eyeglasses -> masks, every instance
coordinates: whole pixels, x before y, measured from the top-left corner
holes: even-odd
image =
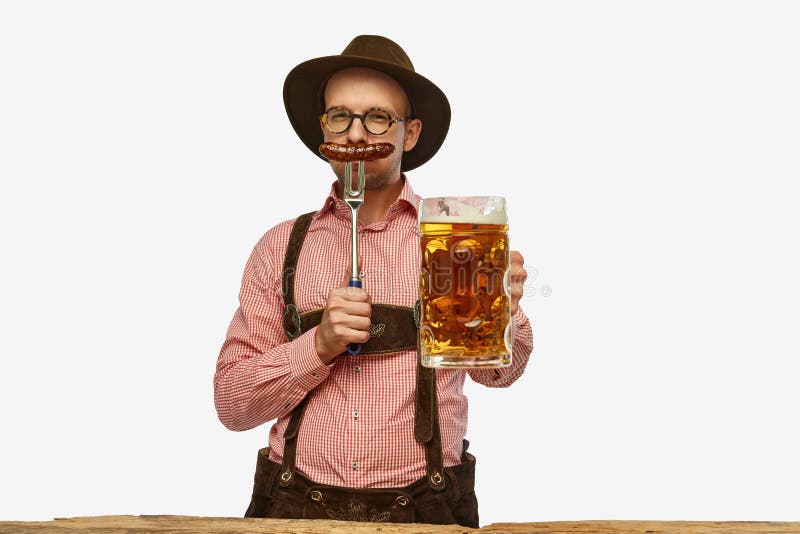
[[[404,122],[408,118],[393,117],[386,111],[380,108],[373,108],[362,114],[353,113],[343,107],[333,107],[324,112],[320,118],[323,125],[333,134],[341,134],[346,132],[352,124],[354,118],[359,118],[367,131],[373,135],[383,135],[396,123]]]

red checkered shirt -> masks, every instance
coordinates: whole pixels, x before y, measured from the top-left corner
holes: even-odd
[[[269,433],[270,458],[280,463],[284,448],[283,437],[292,410],[308,395],[307,406],[298,435],[296,468],[316,483],[350,487],[402,487],[425,475],[425,448],[414,440],[414,410],[417,352],[412,350],[388,354],[338,357],[329,365],[322,364],[315,350],[315,327],[288,343],[282,327],[283,298],[281,290],[281,273],[293,219],[270,229],[257,243],[245,267],[240,294],[240,306],[233,318],[219,356],[214,379],[215,405],[221,422],[230,430],[245,431],[277,418]],[[417,209],[420,200],[406,179],[402,191],[383,219],[358,230],[364,287],[374,302],[413,307],[418,297],[420,254]],[[343,285],[350,256],[351,217],[349,209],[335,194],[335,183],[322,209],[313,218],[299,259],[295,281],[295,301],[301,313],[324,307],[329,289]],[[468,373],[472,380],[490,387],[506,387],[515,381],[524,371],[532,349],[532,331],[527,318],[520,310],[514,317],[513,365],[500,369],[472,370],[438,370],[436,376],[444,466],[459,464],[467,425],[467,401],[462,388]]]

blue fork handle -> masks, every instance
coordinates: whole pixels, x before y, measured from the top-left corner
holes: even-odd
[[[350,343],[347,347],[348,354],[353,355],[357,355],[361,353],[362,347],[361,343]],[[361,280],[357,278],[351,278],[348,283],[348,287],[356,287],[361,288],[362,284]]]

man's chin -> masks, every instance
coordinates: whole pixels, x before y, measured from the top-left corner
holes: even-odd
[[[393,180],[391,176],[385,173],[372,173],[367,167],[365,174],[365,190],[374,190],[381,189],[391,184]],[[357,164],[353,165],[352,179],[351,183],[355,186],[357,186]],[[344,184],[345,182],[344,173],[342,168],[342,172],[336,172],[337,177],[340,184]]]
[[[372,181],[367,180],[365,184],[365,190],[377,190],[385,188],[389,184],[388,180],[384,178],[380,178]]]

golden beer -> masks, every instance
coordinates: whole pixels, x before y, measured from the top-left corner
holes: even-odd
[[[511,363],[511,349],[512,329],[509,309],[508,280],[509,255],[507,223],[504,198],[496,197],[437,198],[425,199],[420,209],[421,253],[420,288],[420,353],[422,365],[429,367],[504,367]]]

